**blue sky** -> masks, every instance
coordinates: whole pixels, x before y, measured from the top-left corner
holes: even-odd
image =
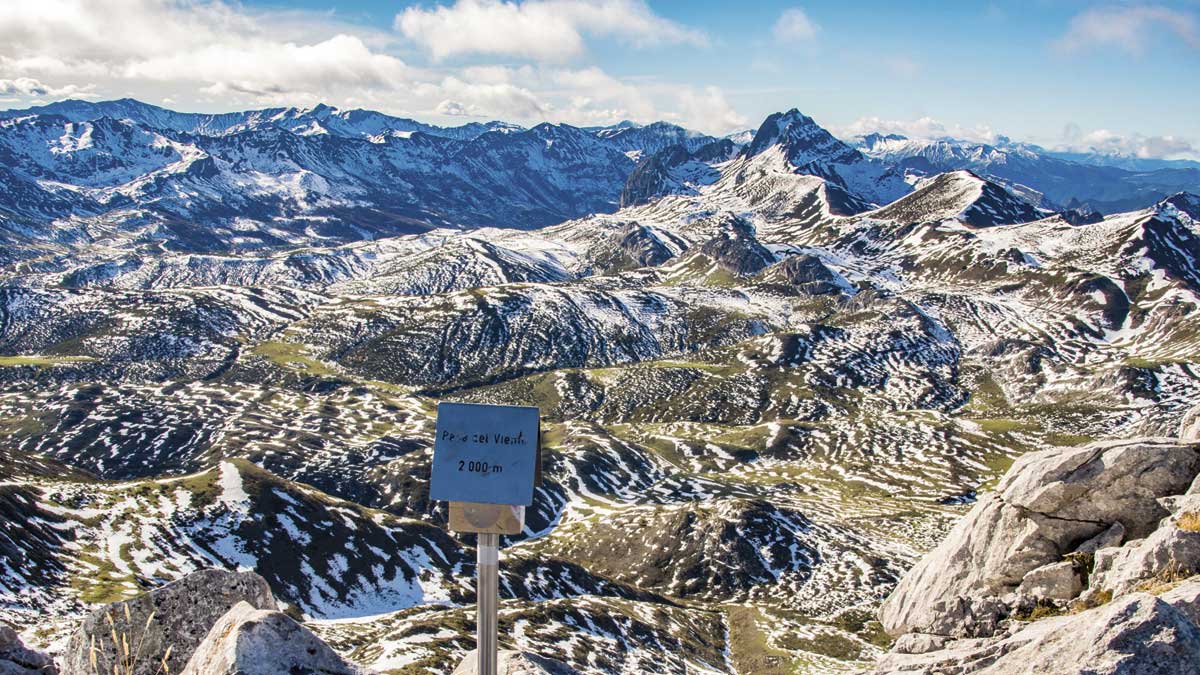
[[[330,0],[215,2],[207,0],[65,0],[68,11],[37,0],[9,0],[0,11],[0,98],[9,107],[72,96],[103,98],[131,96],[178,109],[212,111],[325,102],[342,107],[366,107],[441,123],[497,118],[529,124],[544,120],[584,125],[666,119],[715,134],[757,125],[769,113],[795,106],[842,135],[880,129],[922,136],[951,135],[992,141],[999,134],[1061,148],[1096,148],[1150,156],[1200,156],[1200,2],[1094,3],[1060,0],[1016,2],[643,2],[639,0],[447,0],[412,3],[377,0],[335,3]]]

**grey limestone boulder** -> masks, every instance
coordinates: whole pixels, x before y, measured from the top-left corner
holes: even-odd
[[[1182,440],[1200,441],[1200,404],[1190,409],[1184,416],[1180,424],[1180,436]]]
[[[940,675],[1028,675],[1053,673],[1057,675],[1182,675],[1200,672],[1200,630],[1192,620],[1198,611],[1195,604],[1200,594],[1200,583],[1190,583],[1160,598],[1143,592],[1127,595],[1101,607],[1078,614],[1048,618],[1026,624],[1014,624],[1011,633],[990,639],[963,639],[945,643],[939,650],[922,653],[890,652],[879,661],[875,673],[879,675],[906,673],[936,673]]]
[[[566,664],[559,661],[534,654],[515,651],[501,651],[498,656],[497,665],[497,675],[579,675],[578,671]],[[471,651],[454,671],[452,675],[478,675],[476,651]]]
[[[1076,550],[1076,552],[1086,554],[1093,554],[1097,551],[1104,548],[1119,546],[1123,541],[1125,537],[1125,530],[1123,525],[1119,522],[1115,522],[1107,529],[1081,544]]]
[[[1017,593],[1039,599],[1062,600],[1068,600],[1077,597],[1083,588],[1081,576],[1072,562],[1063,561],[1045,565],[1027,573],[1017,589]]]
[[[52,660],[48,655],[26,647],[15,630],[0,624],[0,675],[56,675],[58,671]]]
[[[171,650],[167,663],[172,673],[180,672],[197,646],[205,639],[214,623],[241,601],[259,609],[276,609],[277,603],[266,581],[255,573],[211,569],[196,572],[140,596],[100,608],[87,617],[69,641],[63,657],[63,675],[93,675],[90,653],[93,638],[96,644],[98,665],[111,667],[116,658],[116,651],[109,636],[112,631],[142,645],[141,657],[132,675],[153,675],[166,651]],[[112,619],[114,627],[110,629],[108,617]]]
[[[344,660],[310,631],[280,611],[259,609],[242,601],[219,619],[191,657],[180,675],[364,675],[366,671]]]
[[[1131,542],[1123,547],[1104,549],[1097,552],[1090,582],[1091,593],[1104,592],[1117,596],[1139,589],[1142,585],[1152,581],[1168,582],[1200,573],[1200,531],[1180,528],[1176,517],[1171,517],[1160,528],[1144,539]]]
[[[1169,439],[1148,438],[1095,444],[1072,450],[1057,449],[1023,455],[1004,476],[995,493],[984,495],[935,550],[923,558],[902,580],[881,607],[880,618],[886,630],[893,635],[917,632],[963,637],[990,636],[1011,608],[999,599],[1011,596],[1032,570],[1063,561],[1063,557],[1119,523],[1130,538],[1147,537],[1169,513],[1157,500],[1161,497],[1183,493],[1200,471],[1200,444]]]

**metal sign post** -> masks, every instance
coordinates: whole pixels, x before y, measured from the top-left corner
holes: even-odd
[[[497,675],[498,633],[499,539],[501,534],[520,534],[524,528],[525,507],[532,504],[533,489],[540,480],[540,415],[538,409],[529,407],[442,403],[438,407],[430,490],[431,499],[449,501],[449,526],[456,532],[477,533],[477,674]]]
[[[478,537],[477,556],[477,653],[478,675],[497,675],[498,636],[498,563],[499,533],[480,533]]]

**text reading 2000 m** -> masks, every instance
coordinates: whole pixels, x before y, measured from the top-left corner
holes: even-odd
[[[492,464],[482,461],[476,461],[460,460],[458,468],[460,472],[464,471],[469,472],[486,474],[493,473],[499,473],[503,472],[503,466],[498,464]]]

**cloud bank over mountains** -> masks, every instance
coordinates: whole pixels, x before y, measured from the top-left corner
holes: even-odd
[[[585,52],[588,37],[614,38],[631,49],[652,49],[661,44],[687,44],[702,48],[708,42],[704,33],[660,17],[640,0],[498,2],[491,0],[461,0],[449,6],[407,8],[396,16],[394,30],[380,30],[342,21],[330,13],[252,9],[219,1],[181,2],[170,0],[63,0],[57,3],[17,0],[0,7],[0,88],[0,97],[21,102],[92,94],[190,102],[195,106],[233,108],[261,105],[312,105],[323,102],[343,107],[367,107],[403,115],[474,115],[528,122],[545,120],[578,124],[605,124],[628,118],[669,119],[703,131],[724,132],[747,122],[730,105],[718,88],[668,82],[619,80],[595,66],[572,67],[566,63]],[[498,65],[492,68],[442,64],[447,58],[483,54],[531,61],[524,65]],[[411,65],[396,54],[414,45],[430,55],[429,66]]]
[[[754,38],[731,43],[709,18],[708,26],[691,25],[703,11],[670,17],[644,0],[447,0],[396,7],[386,22],[366,23],[357,15],[263,7],[224,0],[11,0],[0,4],[0,105],[23,106],[65,98],[139,98],[183,109],[222,111],[271,106],[313,106],[322,102],[342,108],[365,108],[448,124],[454,118],[502,119],[528,125],[547,120],[583,126],[663,119],[714,135],[741,130],[763,115],[753,86],[741,87],[736,64],[744,57],[746,71],[772,61],[771,51],[787,55],[769,76],[805,95],[804,61],[836,61],[842,48],[826,8],[815,3],[795,4],[763,13],[739,12],[745,23],[761,23]],[[1193,8],[1155,4],[1085,7],[1064,20],[1048,50],[1070,60],[1102,48],[1140,55],[1166,41],[1186,49],[1200,49],[1200,26]],[[1058,139],[1033,139],[1040,143],[1074,149],[1091,147],[1138,156],[1196,157],[1199,139],[1104,126]],[[998,134],[984,119],[972,124],[945,124],[921,110],[908,121],[869,116],[839,127],[841,133],[885,132],[920,137],[950,136],[990,143]],[[931,76],[928,62],[897,51],[872,65],[879,77],[914,81],[914,90]],[[721,76],[680,63],[679,52],[727,59],[731,68]],[[613,57],[613,52],[634,57],[634,67]]]

